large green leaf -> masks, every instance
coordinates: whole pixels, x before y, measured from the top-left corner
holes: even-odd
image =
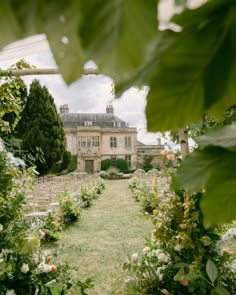
[[[197,25],[198,26],[203,26],[207,24],[207,19],[209,22],[209,19],[213,18],[220,12],[224,9],[229,7],[233,4],[235,4],[235,0],[216,0],[212,1],[208,1],[203,5],[196,9],[185,9],[182,14],[177,14],[172,17],[171,21],[185,28]]]
[[[46,34],[51,48],[57,63],[64,78],[67,83],[70,83],[76,79],[80,77],[83,72],[83,65],[87,60],[84,52],[81,47],[80,40],[78,34],[78,30],[81,16],[80,11],[80,1],[76,0],[72,0],[68,1],[62,1],[50,2],[46,5],[44,5],[44,9],[42,17],[43,21],[43,30]]]
[[[89,52],[92,59],[102,68],[102,72],[107,73],[116,79],[117,84],[123,79],[134,73],[136,69],[142,65],[144,61],[148,59],[149,53],[151,49],[151,45],[157,33],[157,1],[153,0],[146,1],[126,0],[95,0],[91,1],[83,1],[82,10],[82,24],[80,28],[80,33],[83,43],[84,48]]]
[[[148,129],[150,131],[161,131],[177,129],[195,121],[199,121],[206,111],[219,112],[219,108],[216,104],[220,104],[227,99],[228,107],[235,101],[235,97],[232,97],[232,85],[233,81],[232,77],[235,77],[234,63],[235,59],[232,35],[233,26],[232,22],[231,11],[228,6],[217,12],[211,17],[200,21],[205,21],[204,26],[191,26],[191,30],[184,28],[182,32],[176,33],[172,43],[167,49],[160,53],[158,66],[149,82],[150,88],[146,110]],[[221,113],[223,108],[220,108]]]
[[[207,274],[210,279],[213,284],[215,280],[216,280],[218,271],[217,270],[217,269],[214,263],[209,259],[207,262],[206,266],[206,270]]]
[[[202,146],[212,145],[219,146],[234,151],[236,150],[236,123],[232,124],[223,128],[218,128],[214,130],[207,134],[200,137],[196,140],[199,145]]]
[[[198,142],[200,145],[199,149],[188,156],[181,165],[173,181],[172,185],[174,189],[178,189],[182,188],[195,191],[198,191],[204,188],[206,192],[201,202],[201,206],[204,216],[204,224],[207,226],[224,223],[236,219],[236,201],[235,197],[236,193],[236,163],[235,140],[235,123],[234,125],[215,130],[210,133],[199,138]]]
[[[1,34],[0,43],[0,48],[3,47],[9,43],[10,43],[21,37],[21,33],[18,22],[17,21],[15,17],[9,2],[8,0],[4,0],[0,1],[0,30]]]
[[[221,148],[210,147],[203,150],[196,150],[185,159],[179,168],[177,173],[173,181],[172,186],[174,189],[183,188],[188,190],[199,191],[204,188],[206,188],[206,185],[213,171],[228,153],[227,151]]]

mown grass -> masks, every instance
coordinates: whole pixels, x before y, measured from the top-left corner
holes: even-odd
[[[141,253],[144,246],[144,238],[149,237],[152,229],[151,221],[146,218],[140,207],[135,201],[128,190],[128,180],[114,180],[106,182],[106,189],[98,199],[94,201],[92,207],[83,211],[80,221],[63,232],[63,237],[59,243],[57,243],[59,248],[57,260],[60,262],[66,262],[70,265],[78,267],[78,272],[74,275],[83,281],[89,277],[93,279],[96,286],[87,293],[89,294],[98,295],[114,295],[123,294],[121,295],[141,294],[136,291],[127,288],[124,281],[127,275],[122,269],[122,265],[126,257],[135,252]]]

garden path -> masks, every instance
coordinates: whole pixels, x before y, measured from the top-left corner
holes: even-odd
[[[96,201],[94,201],[92,207],[83,211],[80,221],[74,225],[63,231],[63,237],[59,243],[59,254],[58,258],[60,262],[65,262],[78,267],[78,277],[83,280],[89,277],[93,279],[95,286],[88,294],[97,295],[138,294],[127,290],[124,281],[127,275],[122,269],[122,265],[126,257],[135,252],[141,253],[144,246],[145,237],[149,237],[152,229],[152,225],[151,221],[147,219],[140,207],[135,201],[128,189],[128,180],[114,180],[110,181],[106,181],[106,188]]]

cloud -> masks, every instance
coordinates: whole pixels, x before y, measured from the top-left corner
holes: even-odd
[[[109,77],[101,74],[97,75],[93,74],[94,75],[84,75],[69,86],[65,83],[61,75],[24,76],[23,78],[28,87],[34,79],[38,79],[41,83],[41,84],[46,86],[53,97],[58,110],[60,105],[64,104],[68,104],[70,112],[105,112],[107,104],[113,103],[116,115],[126,121],[132,126],[137,127],[139,140],[145,143],[151,143],[156,144],[157,133],[147,133],[146,128],[146,119],[145,115],[146,99],[148,91],[147,86],[140,89],[133,87],[124,92],[121,97],[115,98],[113,91],[114,87],[114,81]],[[4,60],[3,55],[0,54],[0,67],[3,69],[7,69],[21,58],[25,58],[26,62],[36,66],[38,68],[56,68],[57,66],[52,54],[45,44],[40,40],[44,37],[41,35],[29,38],[33,42],[39,42],[38,48],[33,47],[35,53],[24,56],[23,52],[16,57],[12,59],[12,51],[9,59]],[[17,41],[17,46],[13,44],[10,48],[16,48],[25,44],[30,43],[28,39],[18,42]],[[87,68],[96,67],[93,61],[89,61],[85,66]],[[5,54],[7,57],[8,48]],[[40,49],[41,45],[42,52]]]

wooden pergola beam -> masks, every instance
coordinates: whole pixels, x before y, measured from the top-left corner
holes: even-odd
[[[57,68],[45,68],[43,69],[12,69],[4,70],[0,69],[0,76],[19,76],[36,75],[55,75],[60,74],[59,69]],[[84,71],[83,73],[84,75],[93,74],[99,74],[98,69],[87,68],[87,69],[82,70]]]

